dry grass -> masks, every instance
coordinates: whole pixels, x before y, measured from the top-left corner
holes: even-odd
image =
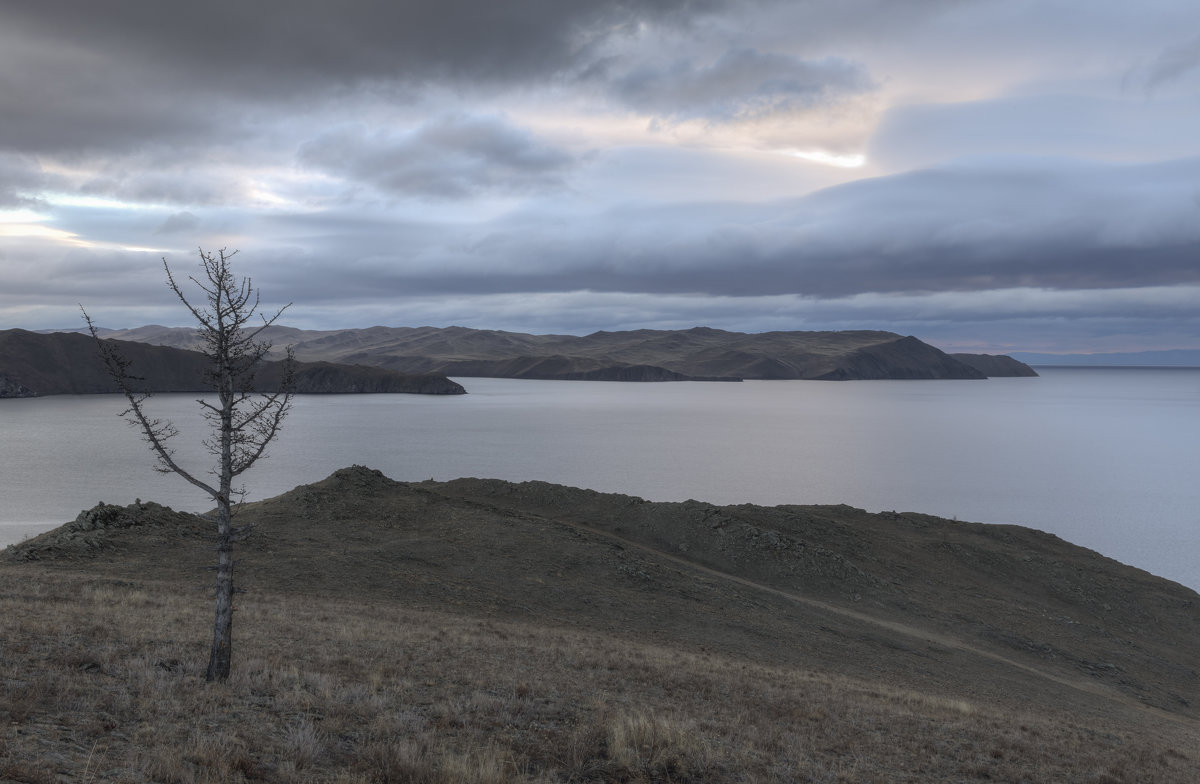
[[[235,673],[228,684],[212,686],[202,682],[209,606],[203,596],[175,587],[24,567],[1,570],[0,610],[5,629],[0,662],[0,781],[254,782],[478,782],[1012,782],[1196,782],[1200,777],[1194,725],[1102,727],[1061,715],[1023,715],[953,698],[933,697],[824,674],[763,666],[724,656],[690,654],[562,629],[411,611],[390,605],[275,594],[244,596],[235,618]]]

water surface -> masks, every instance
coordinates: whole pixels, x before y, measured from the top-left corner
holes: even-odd
[[[461,379],[471,394],[453,397],[394,395],[299,397],[271,456],[245,476],[251,498],[269,497],[352,464],[368,465],[400,480],[473,476],[520,480],[536,479],[660,500],[698,499],[718,503],[845,503],[873,510],[917,511],[971,521],[1017,523],[1039,528],[1193,587],[1200,587],[1200,482],[1195,481],[1200,430],[1200,369],[1041,368],[1042,377],[967,381],[778,382],[641,384]],[[177,477],[155,474],[148,448],[118,416],[123,401],[115,396],[68,396],[0,401],[0,498],[0,544],[63,522],[99,501],[126,504],[139,497],[198,512],[211,506],[202,495]],[[182,460],[207,466],[197,446],[204,432],[193,395],[160,395],[151,401],[157,416],[174,419],[184,432],[176,442]]]

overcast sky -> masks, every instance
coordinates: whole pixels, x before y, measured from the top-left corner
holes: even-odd
[[[741,331],[872,328],[912,334],[947,350],[1076,352],[1200,347],[1200,5],[1193,0],[738,0],[588,0],[391,0],[287,1],[42,0],[0,3],[0,328],[78,327],[80,302],[105,327],[188,323],[164,283],[160,259],[191,273],[198,247],[239,249],[239,263],[270,303],[294,302],[284,322],[307,329],[432,325],[582,334],[601,329],[714,327]]]

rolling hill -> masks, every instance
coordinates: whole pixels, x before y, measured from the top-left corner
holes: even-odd
[[[278,346],[292,345],[299,359],[372,365],[403,372],[437,373],[462,377],[481,376],[540,379],[635,380],[657,381],[672,380],[812,379],[817,380],[898,379],[981,379],[991,375],[1037,375],[1031,368],[1008,358],[982,355],[949,355],[915,338],[881,331],[739,333],[700,327],[684,330],[644,330],[594,333],[586,336],[529,334],[455,327],[379,327],[330,331],[308,331],[274,326],[268,336]],[[107,333],[111,338],[190,348],[195,333],[186,329],[150,326]]]
[[[74,522],[8,549],[0,559],[9,625],[1,684],[10,696],[7,760],[26,761],[51,749],[82,767],[94,733],[106,742],[103,764],[124,780],[130,760],[153,761],[159,778],[332,780],[354,774],[366,780],[479,781],[951,781],[1191,782],[1200,775],[1195,743],[1200,736],[1200,595],[1042,532],[1016,526],[965,523],[905,512],[869,513],[846,506],[716,506],[702,502],[662,503],[541,483],[476,479],[402,484],[364,467],[350,467],[320,482],[242,508],[239,523],[254,525],[254,536],[238,546],[240,598],[234,681],[215,693],[200,685],[207,600],[203,599],[211,522],[149,503],[86,509]],[[135,741],[148,710],[156,719],[152,754]],[[197,723],[226,747],[197,746]],[[50,666],[56,685],[27,686]],[[77,611],[83,626],[61,620]]]

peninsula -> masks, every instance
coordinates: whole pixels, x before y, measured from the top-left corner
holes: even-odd
[[[17,329],[0,331],[0,398],[31,397],[47,395],[109,393],[120,391],[105,369],[94,340],[90,335],[62,332],[45,334]],[[363,393],[408,393],[444,395],[465,394],[465,389],[459,384],[435,373],[405,373],[380,367],[313,361],[297,363],[295,371],[295,391],[300,394]],[[203,374],[209,363],[204,356],[193,350],[123,340],[121,351],[132,363],[131,369],[147,392],[208,392]],[[282,364],[278,361],[265,364],[257,377],[265,389],[276,388],[281,377]]]
[[[739,333],[701,327],[684,330],[599,331],[585,336],[531,334],[457,327],[377,327],[320,332],[273,326],[266,335],[278,347],[292,345],[298,359],[370,365],[408,373],[433,373],[459,377],[634,381],[780,379],[845,380],[870,379],[981,379],[991,376],[1036,376],[1031,368],[1008,357],[964,354],[950,355],[913,337],[884,331],[848,331]],[[150,326],[106,333],[111,338],[190,348],[196,336],[191,329]]]

